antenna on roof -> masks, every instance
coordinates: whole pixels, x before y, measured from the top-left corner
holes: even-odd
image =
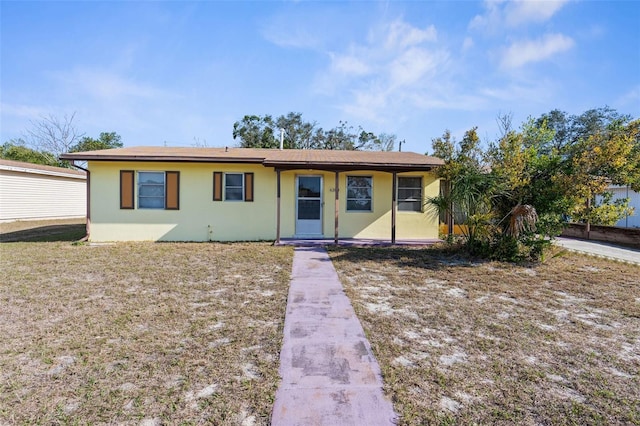
[[[402,150],[402,144],[405,143],[405,140],[401,140],[403,141],[399,141],[399,152],[403,151]]]

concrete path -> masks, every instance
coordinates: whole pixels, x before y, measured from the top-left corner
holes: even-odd
[[[635,264],[640,264],[640,250],[633,249],[595,241],[558,237],[554,243],[571,251],[592,255]]]
[[[327,425],[394,425],[396,417],[391,402],[383,396],[380,369],[349,300],[345,295],[337,274],[325,249],[317,247],[306,248],[298,247],[295,251],[284,329],[284,337],[280,360],[280,375],[282,380],[277,393],[272,415],[272,425],[298,425],[302,426]]]

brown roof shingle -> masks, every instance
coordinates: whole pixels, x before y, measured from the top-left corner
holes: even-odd
[[[60,157],[67,160],[112,161],[140,161],[236,163],[257,163],[265,166],[285,169],[304,168],[310,168],[330,170],[343,170],[356,169],[401,171],[406,170],[429,170],[445,163],[439,158],[408,152],[352,151],[334,150],[292,150],[241,148],[190,148],[152,147],[144,146],[65,154]]]
[[[4,159],[0,159],[0,168],[7,170],[17,170],[26,172],[33,171],[39,171],[44,173],[42,174],[54,174],[58,175],[63,174],[77,176],[85,176],[86,172],[72,169],[52,166],[31,163]]]

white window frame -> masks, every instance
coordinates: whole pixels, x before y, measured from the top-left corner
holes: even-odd
[[[420,213],[423,212],[423,176],[397,176],[397,199],[398,211],[405,212],[416,212]],[[401,199],[400,194],[401,190],[415,190],[418,189],[420,190],[418,200],[413,197],[405,198]],[[419,187],[411,186],[401,186],[400,181],[405,178],[414,179],[419,179]],[[418,209],[408,209],[400,207],[401,202],[407,202],[418,203]]]
[[[245,200],[245,174],[241,172],[223,172],[223,197],[224,201],[235,202],[235,201],[244,202]],[[241,178],[241,186],[227,186],[227,175],[239,175]],[[229,199],[227,196],[227,189],[240,189],[241,193],[240,199]]]
[[[346,180],[346,211],[349,212],[359,213],[366,212],[373,212],[373,176],[369,175],[347,175]],[[349,182],[351,178],[358,179],[369,179],[370,198],[359,198],[349,197],[349,189],[350,187]],[[355,209],[349,207],[349,201],[359,201],[361,200],[368,200],[370,207],[365,209]],[[364,188],[366,187],[359,186],[358,188]]]
[[[166,200],[166,173],[163,171],[158,171],[149,170],[145,171],[137,171],[137,176],[136,195],[137,207],[138,209],[161,210],[165,210]],[[142,182],[141,175],[146,174],[146,173],[161,174],[163,178],[162,184],[151,184]],[[141,195],[141,189],[145,186],[162,186],[162,197],[158,196],[151,196]],[[158,199],[162,198],[162,205],[157,207],[141,206],[141,198],[153,198]]]

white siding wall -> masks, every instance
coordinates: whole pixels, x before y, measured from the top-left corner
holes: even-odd
[[[12,220],[86,217],[86,180],[84,179],[19,172],[8,170],[0,170],[0,220],[7,221]]]
[[[607,190],[613,193],[612,201],[623,198],[629,198],[629,205],[635,208],[635,213],[628,217],[622,219],[614,225],[619,227],[640,228],[640,194],[630,189],[628,191],[626,187],[611,187]]]

